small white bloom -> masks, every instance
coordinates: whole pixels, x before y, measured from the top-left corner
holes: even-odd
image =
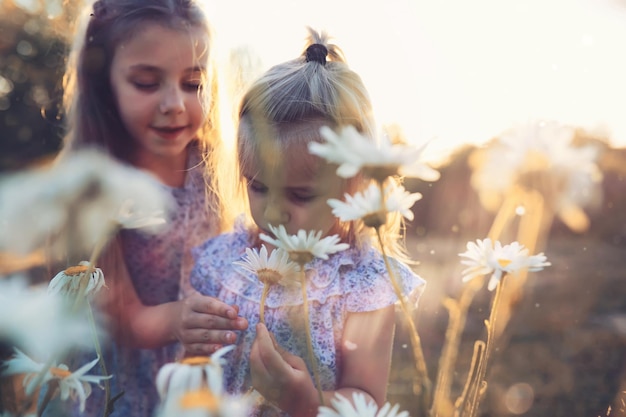
[[[216,395],[220,395],[223,390],[223,371],[222,367],[224,363],[222,356],[233,349],[234,345],[222,347],[210,356],[187,357],[177,362],[168,363],[161,367],[157,375],[156,382],[157,389],[162,400],[166,399],[173,395],[177,395],[187,391],[198,390],[206,387]]]
[[[70,300],[57,294],[49,294],[45,286],[29,286],[26,279],[22,277],[0,279],[0,338],[37,357],[44,358],[51,356],[56,357],[65,353],[68,349],[76,347],[87,347],[92,340],[89,322],[71,310]]]
[[[156,209],[146,213],[137,210],[137,208],[133,200],[127,200],[123,202],[121,207],[114,219],[123,229],[142,229],[146,232],[153,233],[157,233],[166,223],[166,215],[164,211],[160,209]]]
[[[333,208],[333,214],[343,221],[351,221],[359,219],[363,219],[369,216],[383,211],[383,213],[398,212],[403,216],[409,220],[413,220],[414,216],[413,212],[410,210],[414,203],[422,198],[421,193],[410,193],[402,186],[389,182],[385,187],[385,195],[384,202],[381,196],[380,187],[376,184],[371,184],[365,191],[356,193],[355,195],[345,194],[345,202],[337,199],[329,199],[328,204]]]
[[[247,396],[236,396],[223,393],[217,394],[209,389],[204,388],[180,392],[170,396],[162,403],[157,412],[156,417],[245,417],[249,415],[251,403]]]
[[[347,249],[350,245],[343,243],[339,243],[341,238],[337,235],[328,236],[321,239],[322,231],[309,231],[299,230],[296,235],[292,235],[288,234],[284,226],[280,224],[277,228],[270,225],[270,231],[277,237],[275,239],[263,233],[259,236],[262,240],[286,251],[289,252],[292,259],[294,254],[307,254],[326,260],[328,259],[328,255]]]
[[[467,258],[461,260],[461,264],[469,266],[462,271],[462,281],[466,282],[478,276],[482,276],[492,272],[493,270],[489,262],[492,257],[493,249],[493,245],[491,239],[487,238],[482,240],[477,239],[476,242],[468,242],[466,245],[466,252],[459,254],[460,257]]]
[[[16,349],[15,356],[5,362],[5,367],[2,372],[3,375],[28,374],[23,381],[27,394],[32,393],[36,387],[35,385],[39,373],[46,371],[41,383],[44,384],[53,379],[58,381],[60,392],[60,398],[64,401],[70,398],[73,400],[79,399],[80,411],[84,411],[86,399],[91,395],[91,383],[98,384],[103,380],[111,378],[111,376],[85,375],[99,362],[99,357],[74,372],[70,372],[68,367],[64,364],[53,366],[44,371],[45,364],[36,362],[22,352]]]
[[[425,145],[418,148],[406,145],[391,144],[387,137],[383,136],[379,144],[375,143],[362,135],[352,126],[345,126],[338,135],[330,127],[325,126],[320,129],[320,134],[326,139],[327,143],[309,142],[309,152],[325,159],[329,162],[338,164],[337,175],[346,178],[354,177],[360,170],[372,177],[381,181],[386,177],[397,174],[407,177],[419,178],[428,181],[436,181],[440,176],[439,172],[419,161]]]
[[[399,411],[399,404],[393,406],[389,403],[385,403],[379,410],[376,403],[372,401],[368,401],[363,393],[355,392],[353,395],[353,402],[351,402],[345,397],[340,394],[336,394],[335,398],[331,399],[332,408],[324,406],[319,407],[317,417],[409,417],[408,411]]]
[[[80,286],[85,274],[89,268],[89,262],[83,261],[77,266],[70,267],[58,273],[49,283],[48,290],[51,293],[56,293],[71,297],[75,297],[79,295],[78,293]],[[82,295],[86,297],[90,297],[94,295],[105,285],[104,274],[100,268],[94,268],[89,278],[86,286]]]
[[[522,269],[527,269],[530,271],[540,271],[545,267],[551,265],[543,253],[531,256],[528,255],[528,249],[516,241],[508,245],[503,246],[498,240],[493,246],[490,238],[482,240],[477,240],[476,243],[470,242],[467,245],[467,251],[458,255],[465,258],[461,263],[469,266],[462,273],[462,280],[466,282],[478,276],[492,274],[488,286],[488,290],[491,291],[496,288],[502,277],[503,273],[513,274]]]
[[[52,254],[60,257],[68,251],[78,256],[91,253],[95,245],[118,227],[135,226],[137,217],[160,212],[166,213],[173,207],[171,195],[153,176],[128,165],[123,164],[95,150],[86,150],[70,153],[55,164],[44,169],[33,170],[11,176],[0,184],[0,219],[3,231],[0,235],[0,250],[26,254],[43,246],[50,237]]]
[[[265,284],[278,284],[284,286],[299,286],[300,284],[298,273],[298,265],[290,260],[288,251],[278,248],[274,249],[269,256],[265,245],[262,245],[260,250],[246,248],[246,255],[242,261],[237,261],[232,263],[238,266],[257,275],[260,281]]]

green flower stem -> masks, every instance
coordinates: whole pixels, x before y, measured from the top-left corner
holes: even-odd
[[[385,251],[381,234],[379,228],[375,228],[376,232],[381,248],[385,265],[389,275],[392,286],[398,298],[405,317],[409,325],[409,332],[414,358],[416,363],[416,367],[422,388],[421,394],[423,402],[424,410],[429,410],[431,399],[432,384],[429,378],[423,353],[421,347],[421,341],[407,301],[403,292],[398,283]]]
[[[90,327],[91,327],[92,335],[96,352],[99,358],[99,362],[101,370],[103,376],[108,376],[108,373],[104,357],[98,337],[95,321],[93,313],[93,310],[89,301],[87,301],[87,308]],[[104,382],[105,398],[105,405],[103,415],[103,417],[107,417],[110,413],[109,409],[110,395],[110,380],[105,378]]]
[[[265,324],[265,307],[267,296],[269,292],[270,287],[268,283],[264,283],[263,291],[262,294],[260,302],[260,323]]]
[[[306,287],[306,277],[304,268],[304,264],[300,263],[301,281],[301,286],[305,319],[305,325],[308,353],[309,358],[312,369],[320,403],[321,406],[325,405],[321,385],[317,362],[313,350],[312,339],[310,327],[310,320],[308,304],[308,299]]]

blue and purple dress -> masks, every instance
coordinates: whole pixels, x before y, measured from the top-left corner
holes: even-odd
[[[191,152],[188,161],[188,170],[183,188],[162,186],[171,193],[176,204],[165,229],[157,235],[146,234],[134,229],[122,230],[120,238],[125,261],[139,298],[144,305],[156,305],[178,300],[182,295],[188,295],[191,290],[188,279],[192,264],[191,248],[215,235],[218,228],[216,218],[207,213],[204,171],[199,152]],[[108,373],[114,376],[111,380],[111,396],[124,392],[120,399],[115,402],[112,417],[153,417],[155,409],[160,402],[155,385],[156,374],[164,364],[176,360],[181,351],[179,344],[175,343],[156,349],[136,349],[110,342],[104,347]],[[101,417],[104,405],[104,391],[94,386],[93,391],[87,402],[85,413],[79,413],[77,407],[73,407],[72,415]],[[89,358],[81,353],[82,364],[94,359],[96,353],[89,353]],[[89,373],[99,373],[98,365]]]
[[[310,325],[314,349],[323,390],[332,390],[336,388],[341,367],[341,346],[344,327],[348,313],[375,311],[394,304],[398,300],[390,282],[382,255],[374,248],[351,248],[329,256],[328,260],[315,259],[305,266],[310,313]],[[241,224],[237,224],[234,232],[220,235],[193,250],[197,262],[190,276],[191,285],[201,294],[215,297],[228,304],[239,306],[239,314],[249,321],[249,328],[239,334],[235,350],[223,357],[228,362],[224,370],[226,390],[232,394],[244,393],[251,389],[249,355],[255,336],[255,328],[259,320],[259,311],[263,285],[254,274],[237,267],[233,262],[242,260],[245,255],[245,249],[254,245],[255,236]],[[265,319],[269,331],[273,333],[278,344],[291,353],[308,360],[301,289],[273,285],[266,296]],[[391,259],[391,264],[404,292],[414,304],[418,301],[425,282],[404,264]],[[273,415],[276,411],[267,409],[263,414]]]

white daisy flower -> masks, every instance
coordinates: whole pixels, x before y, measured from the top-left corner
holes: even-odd
[[[600,202],[601,196],[600,184],[602,179],[602,173],[597,165],[598,151],[594,146],[573,146],[575,131],[570,127],[553,122],[540,121],[514,128],[502,134],[498,141],[486,148],[478,151],[473,155],[472,164],[474,169],[471,179],[471,184],[478,192],[482,203],[487,209],[494,210],[498,208],[505,196],[517,187],[538,191],[563,222],[574,231],[585,231],[589,224],[588,218],[582,209]]]
[[[461,264],[469,266],[462,271],[462,281],[466,282],[478,276],[482,276],[491,273],[493,270],[489,262],[492,257],[493,249],[493,245],[490,237],[482,240],[478,239],[474,242],[471,241],[466,244],[466,252],[459,254],[460,257],[467,259],[461,259]]]
[[[300,264],[310,262],[315,257],[327,260],[329,255],[347,249],[350,245],[343,243],[339,243],[341,238],[337,235],[328,236],[321,239],[322,231],[309,231],[299,230],[296,235],[292,235],[288,234],[284,226],[280,225],[276,227],[269,225],[270,230],[276,237],[276,239],[262,233],[260,239],[277,247],[289,252],[291,259]]]
[[[28,396],[34,391],[39,373],[46,371],[41,383],[42,384],[46,383],[51,380],[56,380],[59,385],[61,400],[65,401],[69,398],[79,401],[80,411],[83,412],[85,408],[85,401],[91,394],[91,383],[98,384],[103,380],[111,378],[112,376],[85,375],[99,362],[99,357],[74,372],[70,372],[68,367],[64,364],[53,366],[45,370],[45,365],[41,363],[36,362],[22,352],[16,349],[14,357],[6,361],[1,375],[28,374],[23,381]]]
[[[161,405],[156,415],[158,417],[248,417],[252,404],[246,396],[234,396],[223,393],[217,394],[209,389],[203,388],[204,389],[191,390],[178,393],[167,398]]]
[[[160,368],[156,380],[156,386],[162,401],[173,395],[177,395],[189,391],[207,388],[216,395],[220,395],[223,390],[223,371],[222,367],[224,363],[222,356],[233,349],[235,345],[230,345],[221,348],[210,356],[187,357],[179,361],[166,364]]]
[[[385,196],[382,200],[380,188],[377,184],[371,184],[365,191],[356,193],[355,195],[345,194],[345,202],[337,199],[329,199],[328,204],[332,207],[334,215],[343,221],[351,221],[359,219],[363,219],[366,225],[372,227],[376,227],[385,223],[386,213],[397,212],[409,220],[413,220],[414,216],[413,212],[410,210],[414,203],[422,198],[421,193],[409,193],[403,186],[390,182],[385,187]]]
[[[399,411],[399,404],[393,406],[389,403],[385,403],[379,410],[375,402],[367,400],[364,394],[356,391],[353,395],[353,402],[350,402],[347,398],[340,394],[336,394],[335,398],[331,399],[332,408],[325,406],[319,407],[317,417],[409,417],[408,411]]]
[[[131,222],[129,217],[136,220],[136,216],[162,212],[167,213],[173,207],[171,194],[152,175],[116,161],[103,153],[93,150],[72,152],[55,164],[44,169],[32,170],[11,176],[0,184],[0,220],[3,232],[0,236],[0,251],[6,251],[27,254],[43,246],[50,237],[54,256],[62,256],[69,250],[78,256],[91,253],[95,245],[119,227],[136,226],[136,221]]]
[[[271,285],[276,284],[289,287],[294,286],[299,286],[300,282],[298,276],[298,265],[290,260],[288,252],[279,248],[273,249],[268,258],[268,252],[266,246],[262,245],[260,250],[246,248],[246,256],[240,261],[232,262],[243,269],[256,274],[262,283]]]
[[[156,209],[148,213],[138,212],[133,200],[125,200],[114,219],[114,220],[122,229],[141,229],[146,232],[157,233],[166,223],[166,215],[164,211],[160,209]]]
[[[470,242],[467,245],[467,251],[458,255],[465,258],[461,263],[469,266],[462,273],[462,281],[466,282],[478,276],[492,274],[488,286],[488,290],[491,291],[496,288],[504,273],[512,274],[517,272],[522,269],[526,269],[534,272],[539,271],[551,264],[543,253],[536,255],[528,256],[528,249],[516,241],[508,245],[503,246],[498,240],[493,246],[490,238],[482,240],[477,240],[476,243]]]
[[[311,142],[308,146],[310,153],[321,157],[332,163],[338,164],[337,175],[346,178],[353,177],[360,171],[381,182],[387,177],[398,174],[402,176],[418,178],[428,181],[436,181],[440,176],[439,172],[418,161],[426,145],[418,148],[406,145],[392,144],[384,134],[379,144],[375,143],[362,135],[352,126],[345,126],[338,135],[330,128],[325,126],[320,129],[320,134],[326,139],[326,143]]]
[[[86,261],[81,261],[79,265],[70,267],[58,273],[50,282],[48,286],[48,292],[55,294],[60,294],[72,297],[77,297],[80,286],[85,274],[88,271],[90,263]],[[94,295],[105,285],[104,274],[100,268],[94,268],[89,278],[86,286],[82,295],[86,297],[90,297]]]
[[[49,294],[45,286],[29,286],[26,279],[22,277],[0,278],[0,338],[25,351],[37,357],[58,357],[71,348],[78,347],[87,347],[92,340],[89,322],[71,310],[70,300],[57,294]]]

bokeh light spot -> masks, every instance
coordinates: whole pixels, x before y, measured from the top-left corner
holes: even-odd
[[[529,410],[534,401],[534,390],[528,383],[516,383],[509,388],[505,394],[504,401],[506,408],[512,413],[518,415],[522,414]]]

